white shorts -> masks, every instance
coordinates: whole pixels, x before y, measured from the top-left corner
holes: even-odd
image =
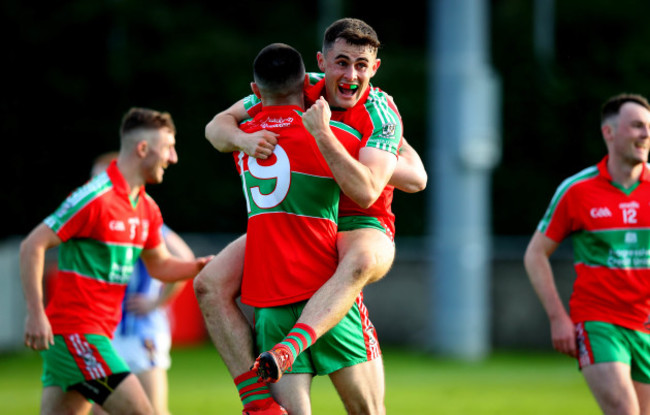
[[[117,335],[113,338],[112,343],[117,352],[127,363],[132,373],[137,374],[157,367],[165,370],[169,369],[171,362],[170,354],[171,342],[171,336],[167,333],[163,334],[158,334],[146,342],[141,336],[123,336]]]

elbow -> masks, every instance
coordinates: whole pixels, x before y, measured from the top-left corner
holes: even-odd
[[[221,152],[223,152],[223,150],[220,145],[219,141],[216,138],[216,134],[213,127],[211,122],[206,125],[204,133],[206,138],[215,149]]]
[[[40,251],[45,252],[46,247],[30,234],[25,238],[21,242],[19,246],[19,258],[22,262],[23,259],[33,258]]]
[[[362,199],[356,202],[362,209],[367,209],[375,202],[368,199]]]
[[[406,193],[415,193],[423,191],[426,187],[428,182],[428,176],[425,170],[422,170],[416,173],[412,172],[408,175],[394,175],[389,183],[396,188]]]
[[[22,259],[27,257],[29,252],[32,250],[31,243],[30,245],[27,238],[21,241],[19,248],[19,258]]]
[[[524,267],[527,272],[530,272],[531,269],[533,269],[539,255],[538,251],[537,253],[530,245],[526,248],[526,250],[523,257],[523,261]]]
[[[529,251],[527,250],[524,255],[523,258],[523,264],[525,269],[527,270],[529,269],[529,265],[531,260]]]
[[[363,209],[367,209],[374,204],[377,200],[380,194],[375,194],[371,192],[367,192],[363,193],[359,193],[350,198]]]
[[[422,172],[413,183],[411,183],[407,192],[411,193],[415,193],[423,191],[426,188],[428,180],[428,176],[426,172]]]
[[[204,133],[205,137],[210,144],[217,150],[224,153],[235,151],[233,147],[228,145],[228,141],[223,139],[224,130],[220,127],[219,120],[219,115],[218,115],[205,126]]]

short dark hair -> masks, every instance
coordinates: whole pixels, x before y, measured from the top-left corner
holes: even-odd
[[[323,52],[326,52],[338,38],[342,38],[349,44],[359,46],[368,46],[377,52],[381,45],[376,32],[372,27],[360,19],[352,18],[342,18],[332,23],[325,31],[323,43]]]
[[[152,129],[156,129],[169,128],[175,135],[176,131],[175,126],[171,116],[168,112],[161,112],[147,108],[133,107],[123,116],[120,131],[122,137],[129,132],[139,128]]]
[[[283,43],[272,43],[261,50],[256,57],[253,64],[254,79],[259,88],[268,93],[285,95],[302,91],[304,82],[305,72],[305,66],[301,55],[295,48]]]
[[[638,94],[622,93],[611,97],[605,101],[601,108],[601,124],[605,123],[607,119],[618,114],[621,107],[626,103],[631,102],[642,106],[650,112],[650,104],[644,96]]]

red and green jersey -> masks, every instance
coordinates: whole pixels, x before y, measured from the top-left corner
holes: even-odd
[[[569,236],[573,237],[574,263],[577,276],[570,302],[570,314],[574,322],[593,321],[605,322],[644,332],[650,332],[646,326],[650,312],[650,172],[645,164],[639,183],[633,188],[625,189],[613,183],[607,169],[607,156],[599,164],[586,169],[564,181],[557,190],[544,217],[539,224],[538,230],[558,243]]]
[[[113,161],[105,172],[96,176],[69,196],[54,213],[46,218],[44,223],[54,231],[63,242],[58,248],[58,273],[55,279],[54,294],[46,309],[54,334],[84,333],[105,335],[111,338],[121,316],[121,305],[127,284],[142,249],[156,248],[162,241],[161,232],[162,218],[158,206],[142,187],[137,200],[132,202],[129,197],[129,186]]]
[[[403,134],[403,127],[400,115],[394,103],[384,91],[371,85],[355,106],[347,110],[332,108],[332,119],[341,122],[354,128],[362,134],[362,140],[360,148],[367,147],[377,148],[391,153],[397,156]],[[376,217],[389,226],[387,230],[393,238],[395,232],[394,215],[391,209],[394,187],[389,184],[374,204],[367,209],[363,209],[342,193],[338,216],[369,216]],[[306,102],[308,106],[320,97],[325,95],[325,85],[324,74],[316,73],[308,73],[310,85],[305,89]],[[248,112],[252,117],[261,107],[261,103],[255,95],[251,95],[243,101]],[[358,159],[358,152],[350,154]]]
[[[278,142],[271,157],[265,161],[247,156],[244,152],[233,152],[236,165],[241,178],[248,212],[248,222],[244,272],[242,284],[242,302],[255,307],[269,307],[288,304],[308,299],[331,277],[337,267],[338,259],[336,247],[337,217],[340,189],[319,150],[315,141],[302,125],[301,108],[292,106],[268,106],[240,126],[243,131],[250,133],[264,129],[279,133]],[[356,151],[361,139],[360,133],[341,123],[332,121],[332,130],[348,151]]]

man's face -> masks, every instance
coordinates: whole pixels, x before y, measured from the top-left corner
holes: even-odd
[[[150,131],[153,136],[149,138],[149,143],[147,152],[142,162],[142,168],[146,183],[151,184],[162,183],[165,169],[171,164],[177,163],[178,157],[175,148],[175,136],[172,131],[166,128]]]
[[[348,109],[354,106],[369,87],[370,81],[377,71],[381,62],[376,57],[376,51],[370,47],[351,45],[339,37],[325,54],[318,52],[317,57],[320,70],[325,73],[326,98],[330,106]]]
[[[621,107],[618,115],[610,130],[607,138],[610,143],[610,152],[612,155],[620,158],[630,165],[634,165],[648,162],[648,154],[650,147],[650,112],[642,106],[632,102],[627,102]]]

